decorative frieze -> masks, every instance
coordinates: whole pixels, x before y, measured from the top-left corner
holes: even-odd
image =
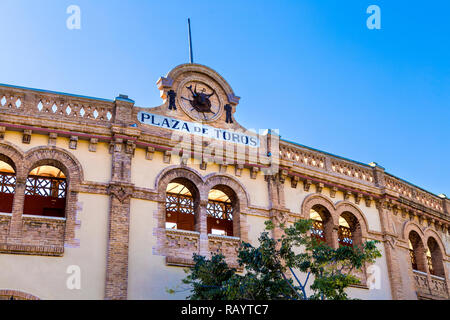
[[[242,173],[242,171],[244,167],[242,164],[238,164],[236,165],[235,166],[235,174],[237,177],[241,177]]]
[[[73,150],[77,149],[78,137],[79,136],[71,136],[69,142],[69,148],[71,149],[75,149]]]
[[[311,184],[312,186],[312,182],[311,180],[307,180],[305,181],[304,182],[304,191],[309,192],[310,188]]]
[[[252,167],[250,171],[250,178],[252,179],[256,179],[257,175],[259,171],[259,168],[257,167]]]
[[[48,145],[51,146],[56,146],[57,136],[58,136],[57,133],[51,132],[49,134]]]
[[[88,150],[91,152],[96,152],[97,148],[98,139],[96,138],[91,138],[89,144]]]
[[[330,189],[330,196],[331,198],[335,198],[336,194],[337,190],[338,191],[337,187],[333,187],[331,188]]]
[[[165,151],[164,153],[163,162],[167,164],[170,164],[171,160],[172,152],[170,151]]]
[[[344,193],[344,200],[348,201],[352,195],[353,193],[351,191],[347,191],[345,192]]]
[[[126,143],[125,148],[125,152],[128,154],[132,154],[130,155],[134,156],[136,146],[134,142],[130,140],[127,140]]]
[[[355,196],[355,203],[357,204],[361,203],[360,202],[363,197],[364,196],[360,193],[356,193]]]
[[[201,170],[206,170],[207,168],[207,163],[203,158],[200,164],[200,166],[199,164]]]
[[[366,207],[370,207],[373,200],[373,197],[371,196],[367,196],[366,195],[365,200]]]
[[[146,157],[145,155],[146,160],[153,160],[154,152],[155,152],[155,148],[153,147],[147,147],[146,152]]]
[[[322,191],[324,187],[324,184],[320,182],[321,183],[317,183],[315,184],[316,188],[316,193],[319,193],[319,195]]]
[[[22,143],[26,144],[30,144],[31,140],[32,130],[24,130],[23,133],[22,139]]]
[[[300,180],[298,176],[292,176],[291,179],[291,187],[293,188],[297,188],[298,182]]]

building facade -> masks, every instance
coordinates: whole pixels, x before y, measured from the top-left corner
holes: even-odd
[[[332,246],[355,245],[366,240],[378,240],[382,257],[359,273],[362,284],[349,288],[350,296],[364,299],[449,299],[450,233],[450,200],[443,195],[437,196],[390,174],[377,164],[363,164],[281,139],[272,129],[260,134],[248,131],[238,123],[235,116],[239,101],[228,83],[214,70],[198,64],[182,64],[157,81],[163,103],[155,108],[139,108],[128,96],[120,95],[114,101],[0,84],[0,283],[0,298],[24,299],[184,299],[189,293],[181,290],[171,296],[165,289],[177,287],[185,276],[183,268],[192,265],[192,253],[206,255],[218,251],[223,252],[230,265],[237,266],[237,251],[240,241],[256,243],[265,221],[292,222],[300,218],[315,219],[311,235]],[[280,237],[280,230],[275,229],[272,236]]]

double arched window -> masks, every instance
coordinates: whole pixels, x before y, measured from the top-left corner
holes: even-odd
[[[239,219],[235,219],[235,213],[239,211],[239,203],[238,198],[234,190],[230,187],[224,184],[217,184],[210,188],[208,194],[208,199],[204,202],[203,207],[200,207],[200,195],[199,188],[187,178],[180,177],[172,180],[167,184],[165,200],[165,228],[192,231],[200,231],[200,229],[206,227],[206,232],[213,235],[234,236],[239,235]],[[206,189],[204,184],[201,188]],[[206,223],[201,226],[206,219]]]
[[[352,213],[345,211],[338,217],[338,226],[335,227],[332,215],[327,208],[321,205],[317,204],[310,209],[310,219],[312,220],[313,224],[310,235],[319,241],[327,244],[332,247],[341,246],[346,246],[351,247],[362,244],[362,236],[360,224],[357,218]],[[333,234],[337,228],[337,237]],[[334,243],[337,239],[337,244]]]
[[[408,238],[410,260],[412,269],[417,271],[428,272],[432,275],[440,277],[445,277],[445,273],[443,261],[443,257],[441,249],[436,239],[431,236],[428,239],[425,245],[420,236],[416,231],[412,230],[409,234],[409,240]]]

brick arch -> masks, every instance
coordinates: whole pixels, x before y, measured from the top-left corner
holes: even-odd
[[[352,203],[347,201],[339,201],[336,206],[336,210],[335,214],[338,220],[338,225],[339,223],[339,217],[347,212],[353,215],[357,221],[360,227],[361,234],[361,238],[367,238],[369,229],[367,220],[365,216],[361,210],[356,206]]]
[[[224,186],[231,189],[236,197],[237,202],[234,207],[234,212],[239,212],[239,215],[234,215],[233,220],[233,235],[240,238],[244,241],[248,241],[248,227],[245,213],[248,213],[249,197],[248,193],[244,186],[240,182],[230,175],[226,174],[218,174],[214,173],[206,176],[205,188],[208,195],[211,189],[218,186]]]
[[[408,242],[409,238],[409,235],[411,231],[416,231],[420,237],[423,244],[424,243],[425,245],[425,236],[423,231],[417,223],[413,221],[407,221],[403,226],[402,236],[404,241]]]
[[[413,237],[412,244],[417,266],[418,270],[423,272],[427,272],[428,266],[427,268],[426,253],[426,244],[424,235],[423,231],[418,224],[412,221],[410,221],[405,223],[403,230],[404,231],[403,236],[408,244],[412,235]],[[413,238],[416,237],[416,239]]]
[[[248,207],[250,202],[250,198],[248,193],[245,187],[237,180],[233,176],[226,174],[216,174],[214,173],[206,176],[206,188],[207,194],[213,188],[218,185],[224,185],[232,189],[236,195],[239,201],[241,210],[246,210]]]
[[[32,169],[38,166],[45,165],[50,165],[58,168],[65,174],[70,185],[78,184],[82,182],[84,176],[82,167],[79,161],[71,154],[65,150],[57,147],[46,147],[42,146],[40,147],[36,147],[27,151],[25,157],[26,165],[25,163],[27,175]]]
[[[428,243],[428,241],[430,238],[434,238],[434,239],[437,243],[443,255],[443,256],[447,256],[447,255],[444,244],[443,243],[440,236],[435,230],[431,228],[427,228],[424,232],[424,239],[427,241],[424,243]]]
[[[0,160],[6,162],[11,165],[11,161],[16,174],[16,176],[22,176],[26,174],[22,164],[24,160],[25,156],[25,155],[18,147],[11,143],[4,141],[0,143]],[[5,160],[9,160],[10,161],[5,161]]]
[[[324,234],[325,240],[328,245],[332,247],[337,247],[337,221],[339,221],[335,219],[335,212],[336,208],[334,204],[331,200],[324,196],[320,194],[312,194],[305,198],[302,204],[301,214],[304,219],[310,219],[310,212],[315,206],[317,211],[319,206],[326,209],[327,213],[322,212],[318,212],[321,216],[323,221]]]
[[[4,297],[4,298],[8,299],[11,297],[15,298],[13,299],[24,300],[40,300],[40,298],[34,295],[20,291],[16,290],[6,289],[0,289],[0,297]]]
[[[158,192],[158,197],[160,202],[165,202],[165,195],[168,184],[175,179],[179,178],[183,178],[191,182],[196,188],[199,193],[200,199],[204,199],[205,195],[204,180],[200,174],[192,168],[186,167],[175,166],[171,166],[166,168],[159,173],[155,180],[155,188]],[[206,197],[207,200],[207,194]]]
[[[333,224],[335,224],[336,225],[338,221],[335,221],[335,212],[336,208],[333,202],[329,199],[322,195],[318,194],[314,194],[307,196],[302,203],[301,212],[302,217],[306,219],[309,219],[310,215],[310,211],[314,206],[319,205],[320,205],[327,209],[331,216],[333,220]]]
[[[27,177],[29,172],[37,166],[48,165],[54,166],[61,170],[66,175],[67,185],[65,215],[66,220],[64,236],[64,244],[76,247],[79,245],[78,241],[75,237],[75,231],[79,224],[76,219],[77,211],[78,194],[77,190],[84,179],[84,175],[82,167],[80,163],[72,154],[65,150],[57,147],[40,146],[33,148],[26,152],[25,157],[25,171]]]
[[[430,250],[431,256],[431,261],[434,272],[433,274],[441,277],[446,278],[446,273],[445,269],[444,260],[445,251],[441,246],[441,245],[437,239],[434,235],[430,235],[427,239],[426,245],[429,250]]]

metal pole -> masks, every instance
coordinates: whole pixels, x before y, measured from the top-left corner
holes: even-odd
[[[188,17],[188,30],[189,34],[188,32],[189,38],[189,48],[190,58],[190,62],[191,64],[194,63],[193,60],[193,55],[192,44],[191,31],[190,20]]]

